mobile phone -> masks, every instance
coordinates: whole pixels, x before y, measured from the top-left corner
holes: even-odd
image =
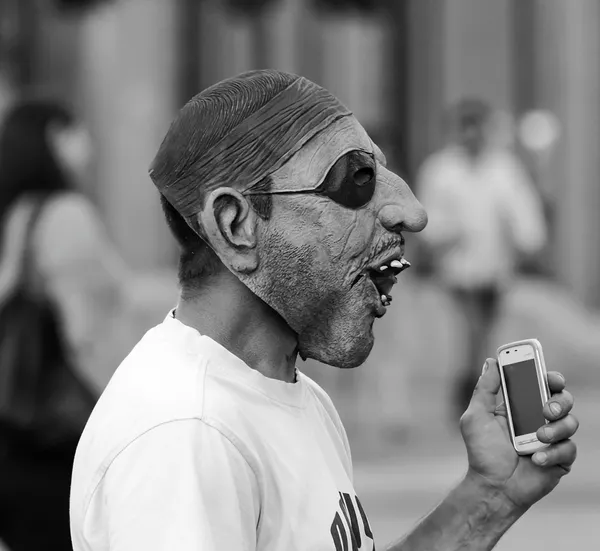
[[[507,414],[510,434],[513,445],[519,455],[530,455],[548,446],[537,439],[536,434],[537,430],[548,422],[543,415],[543,408],[550,397],[550,393],[547,380],[547,375],[541,343],[536,339],[527,339],[506,344],[498,348],[497,355],[502,387]]]

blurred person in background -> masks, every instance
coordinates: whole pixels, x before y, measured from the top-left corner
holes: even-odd
[[[81,123],[60,103],[41,100],[20,100],[10,106],[3,119],[0,134],[0,229],[2,246],[0,250],[0,537],[12,551],[71,550],[68,513],[68,501],[73,459],[78,439],[97,398],[97,391],[85,372],[84,365],[95,347],[104,347],[103,327],[111,324],[112,317],[120,302],[128,271],[110,245],[95,208],[76,187],[87,168],[92,153],[90,137]]]
[[[3,120],[4,116],[12,101],[13,97],[13,93],[12,88],[9,81],[5,75],[0,71],[0,121]]]
[[[535,254],[544,246],[547,233],[542,204],[526,170],[508,147],[509,143],[493,136],[492,111],[489,105],[479,99],[463,99],[450,112],[450,141],[445,147],[428,158],[419,171],[417,185],[419,197],[429,214],[429,224],[421,236],[430,250],[433,271],[437,279],[452,295],[467,324],[466,356],[456,380],[452,401],[457,417],[463,414],[468,405],[479,374],[475,368],[478,359],[494,353],[489,337],[498,316],[503,294],[507,289],[522,258]]]

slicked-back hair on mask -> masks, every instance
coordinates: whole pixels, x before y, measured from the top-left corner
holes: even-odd
[[[265,70],[249,72],[213,85],[191,99],[181,110],[168,131],[151,166],[150,175],[159,189],[167,188],[174,182],[184,179],[191,182],[203,206],[206,190],[201,178],[195,178],[196,162],[201,156],[228,136],[245,120],[263,107],[297,80],[298,76],[276,71]],[[180,246],[179,279],[183,292],[199,288],[207,277],[219,274],[224,267],[218,257],[165,196],[161,194],[161,203],[168,226]],[[249,196],[252,207],[264,219],[269,219],[271,208],[271,198],[267,195]],[[267,191],[271,188],[271,179],[267,176],[256,186]],[[236,182],[223,181],[222,185],[236,188]]]

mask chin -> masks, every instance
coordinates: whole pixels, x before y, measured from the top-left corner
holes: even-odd
[[[364,363],[372,349],[374,340],[371,327],[358,327],[354,316],[343,308],[335,308],[333,304],[316,309],[312,302],[310,293],[290,292],[290,289],[299,288],[293,284],[273,285],[268,282],[282,280],[263,277],[256,273],[250,276],[237,274],[241,281],[257,296],[277,313],[298,336],[298,350],[300,357],[304,360],[309,358],[338,368],[354,368]]]
[[[278,239],[272,238],[264,245],[258,269],[248,274],[235,273],[237,277],[258,297],[275,311],[297,335],[300,358],[308,358],[340,368],[354,368],[364,363],[372,349],[374,340],[372,329],[374,318],[366,313],[363,294],[358,288],[348,288],[336,269],[331,267],[319,257],[313,245],[293,246],[287,238],[283,237]]]
[[[357,339],[350,334],[342,335],[335,335],[325,338],[321,335],[309,334],[300,334],[298,347],[300,356],[303,360],[309,358],[334,367],[346,369],[358,367],[366,361],[373,347],[374,341],[372,331],[368,331],[368,333]]]

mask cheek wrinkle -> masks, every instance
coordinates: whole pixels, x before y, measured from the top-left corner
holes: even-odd
[[[369,243],[369,239],[371,232],[369,232],[369,236],[365,235],[361,228],[358,213],[352,213],[352,219],[347,226],[343,234],[335,240],[335,246],[336,254],[334,254],[334,260],[346,263],[356,260],[364,255]]]

